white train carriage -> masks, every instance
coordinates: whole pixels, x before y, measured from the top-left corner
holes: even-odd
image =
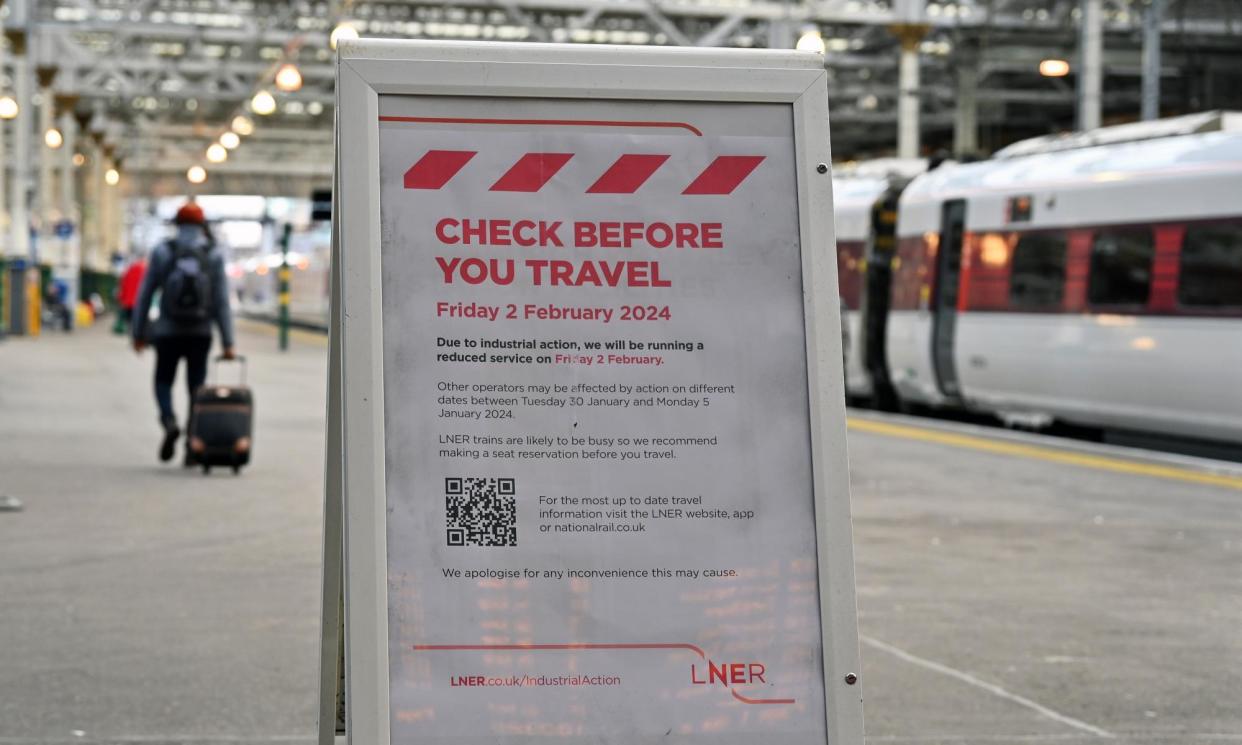
[[[873,209],[889,189],[888,179],[881,177],[834,177],[833,196],[836,232],[839,289],[841,305],[845,362],[846,391],[850,397],[868,398],[874,393],[873,380],[866,364],[862,305],[868,253],[873,237]]]
[[[888,303],[890,274],[889,265],[893,253],[896,222],[896,197],[912,177],[927,170],[926,159],[877,159],[841,167],[834,170],[833,201],[836,231],[839,288],[841,302],[847,395],[852,399],[883,403],[891,398],[883,352],[884,326]]]
[[[288,260],[290,268],[290,319],[300,325],[327,328],[329,314],[330,272],[330,226],[322,224],[307,232],[294,233],[291,237]],[[230,269],[234,276],[239,309],[244,315],[268,320],[277,318],[279,313],[278,273],[283,259],[278,251],[259,254],[234,262]]]
[[[1135,141],[1074,148],[1075,142],[1024,143],[988,162],[944,167],[915,179],[901,196],[886,349],[893,384],[902,401],[935,406],[963,406],[1031,424],[1061,421],[1110,429],[1139,430],[1183,437],[1242,442],[1242,166],[1242,122],[1235,114],[1185,120],[1191,134],[1168,136],[1169,121],[1149,130],[1130,124],[1123,133],[1090,133],[1103,141],[1134,137]]]

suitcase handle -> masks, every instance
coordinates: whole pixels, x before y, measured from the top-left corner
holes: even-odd
[[[241,355],[236,355],[230,360],[222,355],[218,355],[214,358],[215,366],[215,374],[211,376],[213,379],[218,380],[219,367],[221,362],[233,361],[241,364],[241,375],[239,385],[246,385],[248,364],[245,356]]]

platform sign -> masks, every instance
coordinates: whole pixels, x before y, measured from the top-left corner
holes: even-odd
[[[338,79],[338,278],[343,299],[334,309],[332,389],[329,488],[343,493],[345,673],[350,738],[365,743],[861,743],[861,724],[837,293],[833,251],[825,78],[818,55],[570,46],[358,42],[342,46]],[[335,680],[335,646],[325,642],[325,681]]]

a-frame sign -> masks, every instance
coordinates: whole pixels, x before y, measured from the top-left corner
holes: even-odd
[[[335,207],[327,465],[321,744],[345,731],[356,744],[591,743],[860,744],[862,727],[824,69],[818,55],[793,52],[507,44],[361,41],[342,43],[338,62]]]

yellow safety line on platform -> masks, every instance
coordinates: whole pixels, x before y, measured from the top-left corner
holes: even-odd
[[[1050,447],[1021,444],[935,430],[850,417],[846,421],[850,430],[928,442],[989,452],[1073,465],[1100,470],[1210,485],[1242,490],[1242,477],[1208,473],[1175,466],[1144,463],[1112,457],[1071,452]]]
[[[279,330],[277,325],[271,322],[248,318],[238,318],[237,326],[244,326],[247,330],[259,332],[268,335],[275,336]],[[328,335],[323,332],[318,332],[293,326],[290,330],[291,337],[311,342],[321,346],[326,346],[328,342]]]

